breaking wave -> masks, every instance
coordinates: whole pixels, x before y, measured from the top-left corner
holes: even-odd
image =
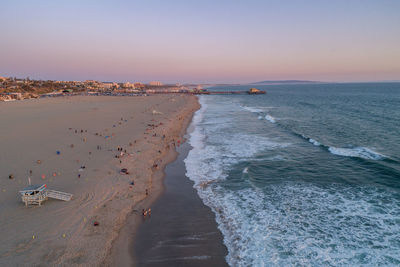
[[[308,141],[314,145],[316,146],[320,146],[321,144],[317,141],[311,138],[309,138]]]
[[[275,118],[270,115],[267,114],[265,117],[265,119],[272,123],[275,123],[276,122]]]
[[[264,119],[272,123],[276,123],[276,119],[272,116],[268,114],[265,114],[265,111],[266,110],[256,107],[240,106],[244,109],[253,113],[258,113],[258,119],[260,120]],[[273,108],[271,107],[264,107],[267,108]],[[265,115],[263,116],[264,113]]]
[[[366,147],[345,148],[329,147],[328,150],[333,154],[341,156],[350,157],[355,157],[372,160],[382,160],[386,158],[387,157]]]
[[[388,157],[371,149],[367,147],[355,147],[343,148],[325,145],[312,138],[306,136],[302,134],[297,134],[295,135],[299,136],[314,145],[320,147],[327,150],[328,151],[332,154],[339,156],[350,157],[355,157],[370,160],[383,160],[388,158]]]
[[[263,111],[262,109],[254,107],[242,106],[241,106],[242,108],[250,112],[255,113],[262,113]]]

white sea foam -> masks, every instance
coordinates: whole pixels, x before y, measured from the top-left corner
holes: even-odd
[[[230,138],[226,138],[223,136],[218,141],[222,147],[219,147],[223,153],[223,157],[226,157],[238,159],[250,158],[254,156],[259,152],[268,150],[272,150],[280,148],[285,148],[291,144],[287,143],[273,141],[268,138],[262,136],[243,134],[238,133],[230,135]]]
[[[264,113],[265,111],[265,109],[269,109],[274,107],[253,107],[243,106],[241,105],[242,108],[253,113]],[[258,116],[258,119],[260,120],[264,119],[263,118],[272,123],[276,123],[276,119],[272,116],[268,114],[267,113],[264,117],[261,115]]]
[[[263,110],[259,108],[254,107],[242,106],[241,106],[242,108],[253,113],[259,113],[263,112]]]
[[[237,191],[226,191],[221,194],[221,190],[215,189],[216,194],[210,190],[204,193],[205,201],[216,212],[219,225],[225,237],[225,242],[229,250],[228,263],[233,266],[266,266],[264,265],[290,266],[298,264],[307,266],[336,265],[358,265],[362,262],[361,258],[369,254],[368,261],[372,266],[391,263],[390,257],[397,260],[396,249],[391,246],[400,236],[399,232],[400,228],[396,221],[400,213],[400,209],[395,205],[400,203],[394,199],[392,205],[380,205],[381,213],[371,212],[378,208],[372,200],[381,198],[377,190],[373,191],[355,191],[350,187],[338,188],[329,190],[315,186],[294,184],[278,185],[271,186],[267,194],[251,189],[245,189]],[[374,249],[370,248],[372,239]]]
[[[248,167],[247,167],[243,169],[242,173],[245,173],[243,174],[248,173]]]
[[[320,146],[322,144],[317,141],[311,138],[308,138],[308,141],[314,145],[316,146]]]
[[[243,133],[219,132],[214,129],[211,135],[207,135],[210,125],[203,121],[206,108],[203,102],[201,109],[196,112],[194,120],[195,128],[190,137],[190,143],[193,147],[185,161],[188,177],[194,181],[197,191],[203,202],[211,208],[216,215],[218,226],[224,237],[224,242],[228,249],[227,261],[230,266],[312,266],[397,265],[400,261],[398,254],[400,247],[400,226],[397,221],[400,216],[400,200],[381,190],[361,187],[355,188],[349,185],[334,184],[319,186],[308,183],[289,182],[270,185],[263,190],[252,187],[237,189],[228,188],[218,181],[225,179],[234,164],[257,155],[260,151],[278,149],[287,145],[259,136],[247,136]],[[247,167],[241,172],[250,174]]]
[[[366,147],[345,148],[329,147],[329,151],[333,154],[341,156],[352,157],[356,157],[365,159],[376,160],[381,160],[387,157]]]
[[[265,117],[265,119],[271,122],[271,123],[275,123],[276,122],[275,118],[270,115],[267,114]]]

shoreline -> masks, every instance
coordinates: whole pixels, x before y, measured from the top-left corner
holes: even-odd
[[[158,170],[153,173],[153,179],[157,182],[152,184],[151,194],[146,198],[136,204],[126,218],[125,223],[120,230],[117,237],[113,240],[111,249],[102,264],[104,266],[110,265],[115,266],[136,266],[136,260],[130,252],[132,245],[132,239],[135,239],[139,225],[144,222],[140,210],[150,208],[161,196],[165,190],[164,181],[166,173],[164,172],[167,165],[175,161],[178,156],[177,147],[174,147],[167,150],[163,158],[163,162]],[[187,130],[191,123],[195,112],[201,107],[196,96],[196,106],[192,111],[190,115],[185,117],[181,126],[179,135],[178,136],[180,140],[184,140],[180,143],[185,143],[184,136],[186,135]]]
[[[140,224],[134,240],[132,240],[130,249],[132,257],[136,257],[136,266],[228,266],[226,259],[228,252],[223,240],[222,234],[218,228],[215,215],[209,207],[204,204],[193,185],[193,181],[186,176],[186,166],[184,161],[192,148],[188,141],[177,148],[178,156],[176,160],[166,166],[166,176],[164,180],[165,189],[160,197],[152,206],[152,216],[143,220],[144,223]],[[189,139],[191,128],[188,128],[187,135]]]

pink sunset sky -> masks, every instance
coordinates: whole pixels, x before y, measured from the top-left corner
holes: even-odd
[[[60,1],[40,0],[36,1],[4,0],[0,9],[0,24],[2,28],[0,40],[0,76],[30,77],[35,79],[78,80],[94,79],[104,81],[142,81],[159,80],[167,82],[235,83],[268,80],[297,79],[327,81],[369,81],[400,80],[400,1],[339,0],[335,1],[300,0],[286,1],[207,1],[174,0],[170,1]]]

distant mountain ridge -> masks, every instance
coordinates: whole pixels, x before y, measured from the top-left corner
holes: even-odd
[[[262,81],[251,83],[248,84],[261,85],[279,84],[303,84],[320,83],[324,83],[320,81],[316,81],[300,80],[265,80],[267,81]]]

